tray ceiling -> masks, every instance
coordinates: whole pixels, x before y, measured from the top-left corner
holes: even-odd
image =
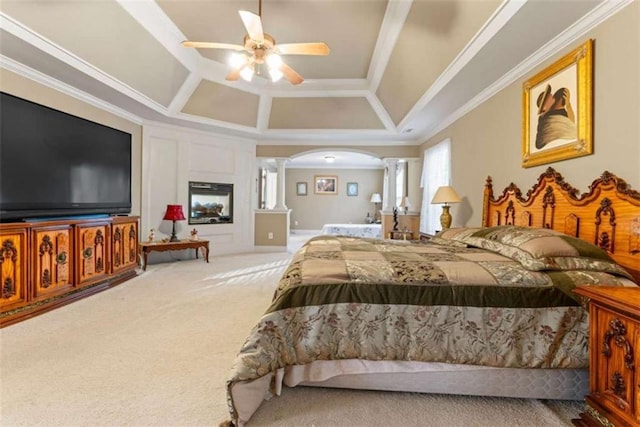
[[[263,0],[262,27],[280,43],[323,41],[332,49],[329,56],[286,56],[282,58],[306,79],[298,86],[257,77],[251,82],[226,82],[228,51],[184,48],[179,43],[185,39],[241,44],[245,32],[237,10],[258,11],[258,0],[102,0],[98,1],[4,0],[0,3],[0,50],[2,66],[109,107],[117,113],[139,121],[152,120],[256,140],[261,144],[419,144],[556,52],[582,36],[584,32],[631,1],[607,2],[592,0],[516,0]]]

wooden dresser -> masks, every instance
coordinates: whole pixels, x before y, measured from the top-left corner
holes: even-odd
[[[18,322],[108,288],[136,276],[135,270],[138,265],[139,216],[119,216],[93,219],[79,219],[24,222],[0,224],[0,328]]]
[[[586,399],[585,411],[573,423],[578,426],[613,426],[620,427],[640,426],[640,288],[582,286],[573,291],[589,300],[590,336],[589,350],[590,358],[590,391]]]

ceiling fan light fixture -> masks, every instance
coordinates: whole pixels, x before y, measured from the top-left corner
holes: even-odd
[[[262,9],[262,0],[259,0],[258,14],[244,10],[238,11],[246,31],[242,45],[236,44],[212,42],[202,42],[185,40],[181,43],[184,47],[226,49],[245,52],[249,55],[234,54],[230,57],[229,63],[233,68],[224,78],[229,81],[235,81],[241,78],[248,82],[252,80],[254,73],[261,74],[263,70],[262,64],[266,62],[271,79],[275,82],[283,78],[293,85],[298,85],[304,81],[303,77],[283,61],[280,55],[328,55],[330,51],[329,47],[323,42],[299,43],[288,43],[277,45],[273,37],[263,31],[261,15]]]
[[[269,71],[270,76],[272,81],[275,82],[279,81],[283,76],[283,72],[276,68],[270,68]]]
[[[245,81],[249,82],[253,79],[254,72],[253,68],[247,65],[248,66],[243,67],[241,71],[240,70],[240,75]]]
[[[267,56],[266,61],[268,66],[272,69],[279,69],[283,62],[281,56],[277,54],[274,53]]]
[[[275,82],[279,81],[284,75],[281,69],[283,62],[281,56],[277,54],[273,53],[268,55],[265,60],[269,69],[269,73],[272,81]]]
[[[235,52],[231,54],[229,59],[229,63],[233,68],[237,70],[248,64],[248,60],[247,56],[242,54],[236,53]]]

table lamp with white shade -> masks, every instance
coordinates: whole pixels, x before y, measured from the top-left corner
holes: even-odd
[[[411,206],[410,200],[407,196],[403,196],[401,200],[401,202],[398,207],[403,210],[405,215],[406,215]],[[406,222],[404,226],[404,231],[408,231],[408,226],[407,228]]]
[[[430,204],[442,204],[443,211],[440,217],[441,226],[444,230],[450,228],[452,221],[452,217],[449,211],[450,207],[449,204],[453,203],[457,203],[461,202],[461,199],[456,192],[451,186],[440,186],[437,190]]]
[[[409,200],[408,196],[403,196],[405,197],[402,197],[399,207],[404,209],[405,215],[411,206],[410,200]]]
[[[374,204],[374,214],[373,219],[374,217],[374,222],[377,221],[378,217],[378,213],[377,204],[382,202],[381,194],[377,193],[373,193],[371,197],[370,202]]]

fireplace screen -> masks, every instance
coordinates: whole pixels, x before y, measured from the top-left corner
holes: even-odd
[[[202,224],[233,223],[233,184],[196,182],[189,182],[189,224]]]

